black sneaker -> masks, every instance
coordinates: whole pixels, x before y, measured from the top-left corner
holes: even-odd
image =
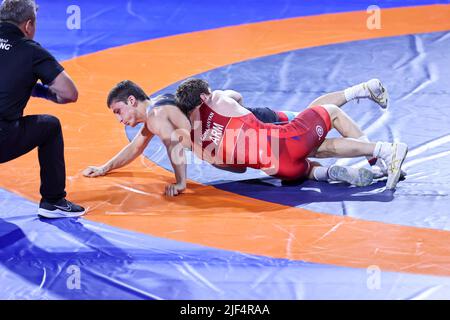
[[[86,211],[84,208],[69,201],[65,199],[62,199],[54,204],[43,200],[41,200],[38,211],[38,215],[47,218],[63,218],[78,217],[84,214]]]

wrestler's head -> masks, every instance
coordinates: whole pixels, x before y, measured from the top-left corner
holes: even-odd
[[[107,100],[107,106],[116,116],[119,122],[133,127],[139,123],[145,121],[147,100],[149,100],[148,96],[145,93],[137,84],[129,80],[125,80],[120,82],[109,92]]]
[[[184,113],[188,115],[197,107],[201,105],[202,101],[206,101],[210,95],[211,91],[208,82],[201,79],[191,78],[182,82],[178,87],[176,91],[176,101],[177,105]]]

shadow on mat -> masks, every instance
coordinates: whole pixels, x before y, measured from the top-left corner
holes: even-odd
[[[314,203],[351,201],[365,202],[363,201],[386,202],[391,202],[394,198],[394,191],[390,190],[385,190],[385,181],[380,181],[365,187],[356,187],[341,183],[337,183],[331,184],[323,182],[311,181],[311,180],[283,185],[280,180],[272,178],[265,179],[256,179],[220,184],[213,186],[219,189],[236,193],[244,196],[289,206],[299,206]]]

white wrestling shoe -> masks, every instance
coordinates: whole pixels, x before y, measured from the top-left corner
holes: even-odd
[[[378,158],[376,163],[372,166],[373,178],[376,179],[381,179],[387,177],[388,177],[388,168],[384,161],[380,158]],[[407,173],[407,172],[402,169],[401,169],[399,181],[406,179]]]
[[[331,180],[349,183],[349,184],[361,187],[370,185],[373,180],[373,174],[371,170],[364,168],[355,168],[347,166],[331,165],[328,171],[328,175]]]
[[[386,109],[388,106],[389,99],[389,95],[387,90],[383,85],[379,79],[371,79],[363,84],[363,85],[368,91],[370,95],[368,98],[378,104],[382,109]]]
[[[396,186],[400,178],[401,172],[401,167],[405,159],[408,152],[408,146],[404,143],[392,143],[389,154],[384,157],[383,158],[387,166],[388,178],[386,184],[386,189],[395,189]]]

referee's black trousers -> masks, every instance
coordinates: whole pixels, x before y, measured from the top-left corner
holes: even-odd
[[[66,173],[65,175],[64,145],[60,121],[56,117],[49,115],[30,115],[11,121],[0,120],[0,164],[19,157],[29,152],[37,147],[40,167],[40,180],[41,178],[40,192],[43,200],[54,202],[66,196],[65,187]]]

